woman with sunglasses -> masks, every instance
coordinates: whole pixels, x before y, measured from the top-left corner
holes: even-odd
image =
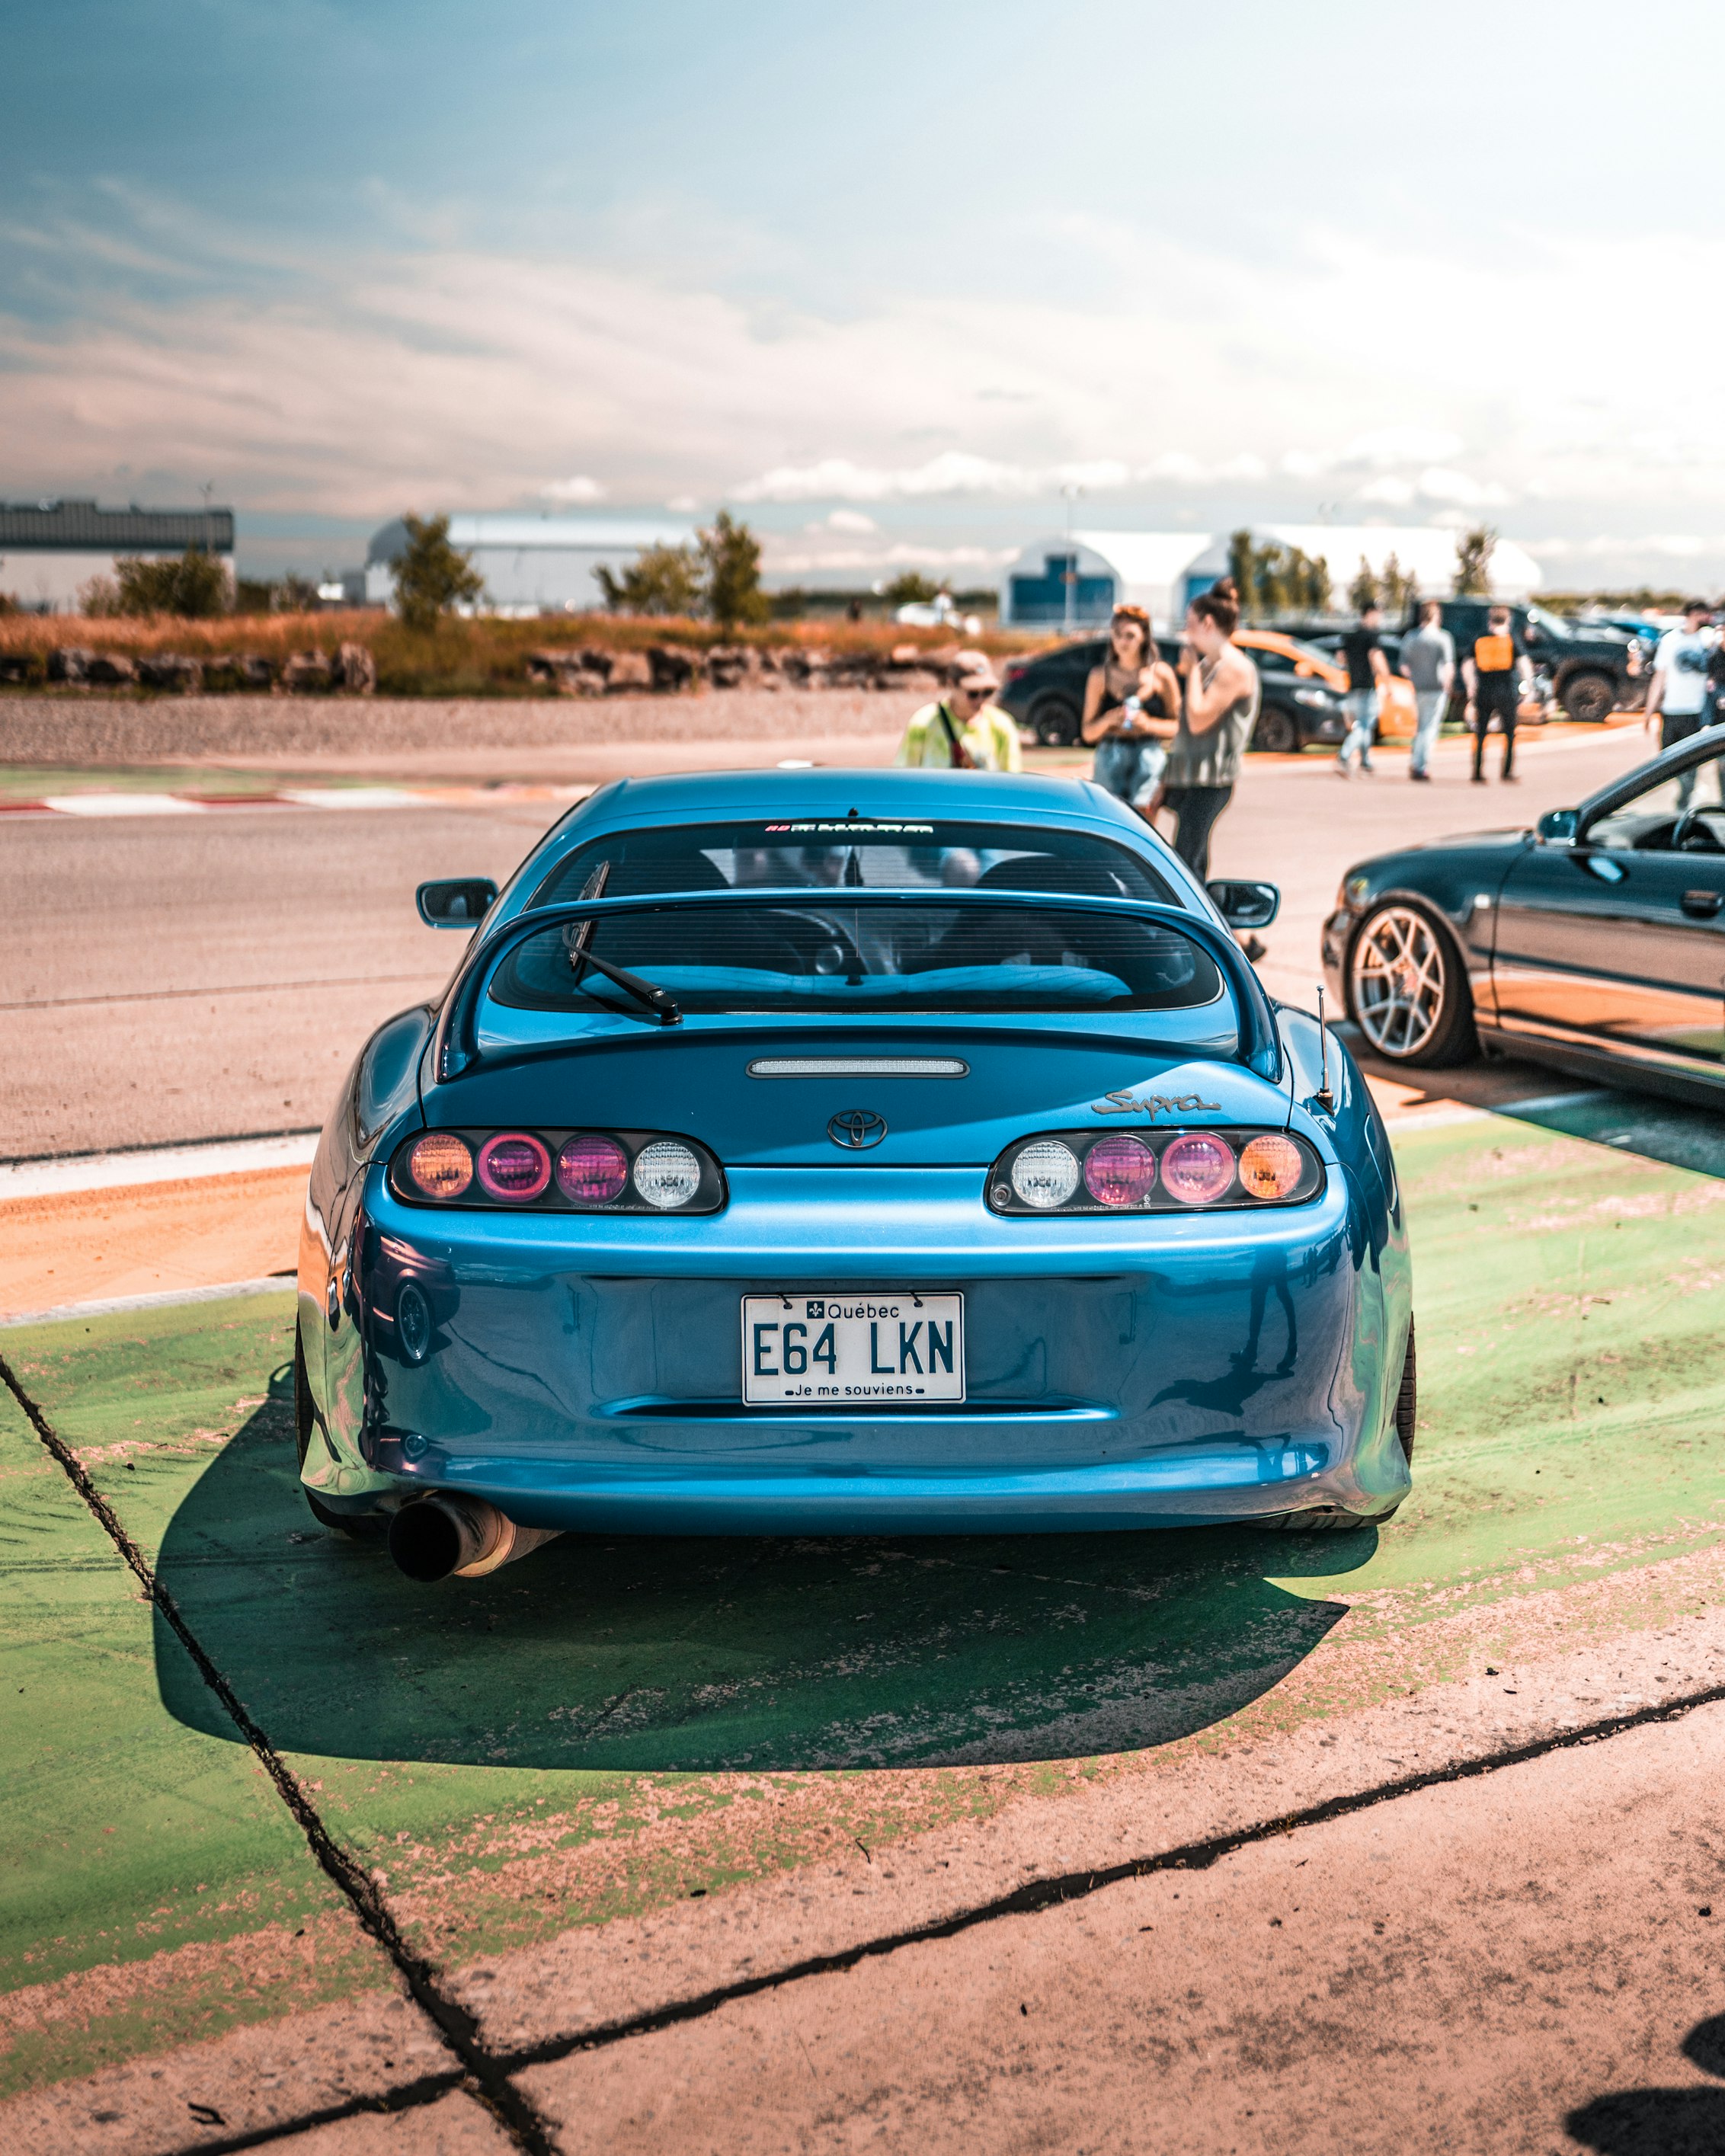
[[[1102,664],[1092,669],[1086,681],[1081,729],[1083,741],[1096,746],[1092,775],[1096,783],[1151,819],[1158,799],[1168,742],[1174,734],[1181,702],[1178,679],[1153,644],[1149,617],[1142,608],[1123,604],[1115,608],[1111,622],[1109,647]]]

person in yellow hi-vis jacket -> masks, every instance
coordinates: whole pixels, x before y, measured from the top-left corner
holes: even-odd
[[[991,701],[1000,684],[986,654],[978,649],[958,652],[950,668],[951,685],[944,697],[918,710],[911,717],[894,761],[900,767],[1019,772],[1023,767],[1019,732],[1012,717]]]

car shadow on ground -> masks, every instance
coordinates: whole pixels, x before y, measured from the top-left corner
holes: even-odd
[[[289,1409],[272,1399],[213,1460],[172,1515],[157,1561],[161,1578],[254,1717],[280,1749],[333,1757],[628,1771],[876,1768],[1069,1758],[1163,1744],[1215,1723],[1271,1688],[1318,1645],[1346,1609],[1274,1583],[1346,1573],[1369,1561],[1377,1532],[1287,1536],[1243,1529],[973,1537],[666,1538],[567,1536],[485,1579],[418,1587],[397,1573],[381,1545],[327,1533],[312,1521],[298,1491]],[[232,1741],[234,1727],[182,1655],[167,1652],[158,1619],[157,1681],[168,1709],[187,1725]]]
[[[1725,2090],[1692,2085],[1681,2087],[1650,2087],[1610,2092],[1572,2111],[1563,2122],[1568,2133],[1584,2148],[1601,2152],[1601,2156],[1725,2156]],[[1725,2015],[1704,2020],[1690,2030],[1681,2048],[1693,2065],[1706,2072],[1725,2079]]]
[[[1558,1134],[1587,1140],[1713,1178],[1725,1178],[1725,1127],[1717,1110],[1625,1089],[1592,1085],[1551,1068],[1500,1059],[1430,1070],[1399,1070],[1373,1054],[1355,1026],[1339,1022],[1335,1029],[1343,1036],[1366,1076],[1404,1109],[1455,1106],[1473,1107]],[[1392,1123],[1392,1133],[1420,1127],[1417,1121]]]

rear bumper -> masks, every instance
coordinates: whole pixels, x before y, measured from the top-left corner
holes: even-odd
[[[727,1212],[703,1220],[434,1215],[398,1204],[373,1178],[356,1295],[341,1322],[362,1352],[343,1355],[326,1323],[329,1369],[355,1373],[324,1400],[331,1440],[308,1455],[306,1478],[333,1497],[388,1502],[435,1487],[484,1496],[523,1524],[634,1532],[991,1532],[1239,1521],[1317,1504],[1381,1512],[1408,1486],[1399,1445],[1384,1443],[1407,1326],[1406,1255],[1334,1166],[1317,1201],[1284,1212],[1060,1222],[1000,1220],[983,1207],[981,1169],[735,1169]],[[839,1295],[893,1286],[957,1289],[966,1296],[967,1398],[962,1407],[810,1412],[742,1404],[740,1298],[783,1288]],[[399,1351],[393,1313],[409,1279],[433,1306],[433,1348],[416,1368]]]

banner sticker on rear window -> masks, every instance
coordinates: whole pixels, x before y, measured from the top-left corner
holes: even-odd
[[[927,823],[845,821],[770,824],[762,828],[763,835],[817,835],[836,834],[850,836],[872,834],[895,836],[906,835],[933,836],[935,825]]]

